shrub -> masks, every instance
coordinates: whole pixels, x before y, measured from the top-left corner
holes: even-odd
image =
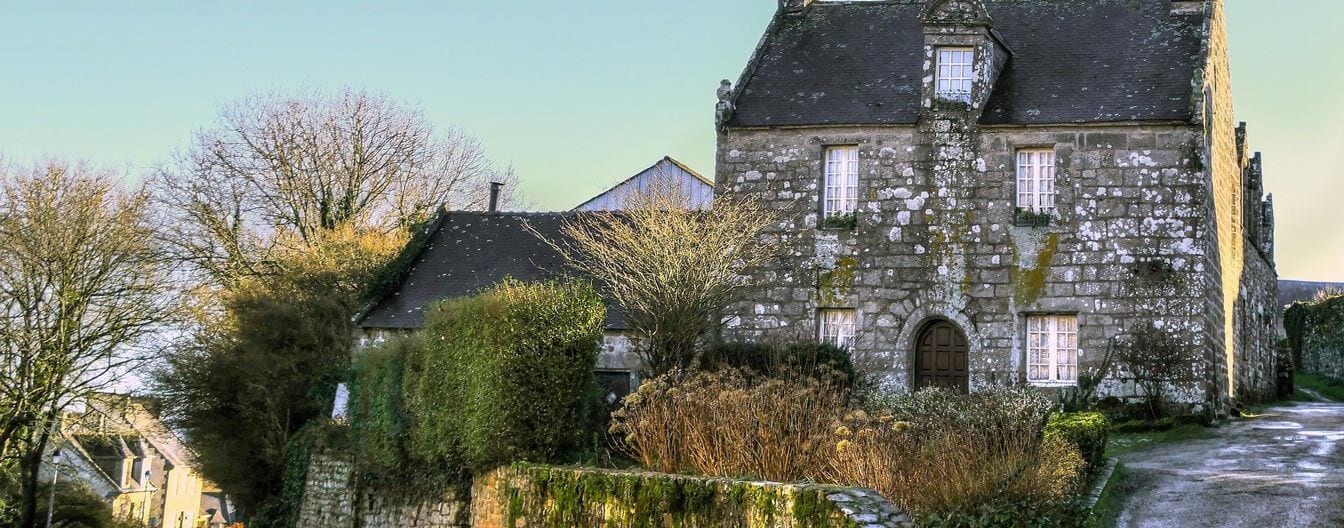
[[[1058,414],[1051,416],[1044,433],[1046,439],[1057,438],[1067,441],[1076,447],[1086,462],[1090,473],[1095,473],[1104,464],[1105,454],[1111,424],[1104,414],[1094,412]]]
[[[397,478],[404,477],[408,423],[402,396],[403,374],[406,356],[419,342],[414,336],[393,339],[362,353],[353,364],[351,378],[350,432],[357,465],[366,476],[378,478],[386,477]]]
[[[827,463],[828,431],[844,412],[845,396],[833,383],[803,376],[777,380],[737,368],[693,373],[678,370],[647,382],[625,399],[623,408],[614,413],[612,432],[624,435],[624,448],[646,468],[664,472],[688,471],[699,474],[790,481],[817,476]]]
[[[1006,438],[1039,435],[1056,405],[1049,397],[1028,388],[996,388],[963,395],[942,389],[932,388],[905,395],[891,396],[877,399],[872,410],[877,414],[891,415],[896,420],[914,422],[942,430],[974,430]]]
[[[992,526],[1002,515],[1018,515],[1025,519],[1053,518],[1065,515],[1053,513],[1071,502],[1082,481],[1086,463],[1075,447],[1060,438],[1042,439],[1042,428],[1051,407],[1046,397],[1023,390],[997,390],[965,396],[931,388],[908,396],[888,398],[875,411],[876,417],[860,410],[851,414],[835,430],[835,446],[831,464],[822,477],[830,482],[874,488],[918,517],[920,526]],[[970,522],[974,519],[990,519],[983,522]],[[1019,525],[1016,520],[1005,525]]]
[[[857,378],[856,368],[847,349],[830,344],[813,341],[796,341],[783,344],[740,341],[720,343],[712,347],[700,358],[699,365],[702,370],[717,370],[725,368],[748,369],[754,372],[774,377],[796,374],[825,379],[841,379],[846,383],[853,383]]]
[[[478,296],[440,302],[429,308],[419,346],[407,349],[403,394],[408,415],[412,417],[408,447],[413,457],[437,467],[464,467],[478,474],[513,461],[551,462],[569,455],[583,444],[589,432],[582,418],[591,416],[593,372],[601,342],[606,309],[591,285],[572,281],[525,283],[508,280]]]

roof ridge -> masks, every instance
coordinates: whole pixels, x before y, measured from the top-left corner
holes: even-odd
[[[699,172],[677,159],[676,159],[669,155],[665,155],[664,159],[675,165],[682,170],[699,179],[703,182],[713,186],[714,182],[705,177]]]

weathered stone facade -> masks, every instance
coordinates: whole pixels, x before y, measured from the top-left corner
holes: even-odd
[[[1261,199],[1259,156],[1252,157],[1233,120],[1220,2],[1184,2],[1170,8],[1195,9],[1206,17],[1204,66],[1193,77],[1190,99],[1199,110],[1189,119],[1141,119],[1094,123],[986,124],[983,114],[1008,55],[979,1],[935,2],[925,14],[923,88],[914,124],[843,124],[768,126],[721,123],[716,175],[723,190],[753,196],[785,215],[767,234],[786,249],[781,259],[751,273],[756,286],[731,315],[732,334],[747,338],[816,336],[819,309],[855,309],[858,325],[852,352],[866,363],[880,365],[887,387],[900,391],[911,387],[917,335],[930,321],[948,320],[965,332],[969,347],[969,386],[1025,383],[1025,317],[1036,314],[1077,315],[1079,363],[1097,360],[1110,340],[1148,323],[1180,338],[1199,376],[1170,391],[1176,401],[1219,408],[1232,396],[1263,392],[1273,387],[1274,272],[1272,242],[1272,206]],[[833,230],[821,227],[825,149],[834,145],[859,147],[857,228]],[[1046,225],[1017,218],[1017,151],[1046,148],[1055,152],[1055,207]],[[976,50],[975,82],[966,102],[939,101],[933,94],[935,49],[953,44]],[[1102,395],[1132,396],[1134,389],[1121,372],[1103,384]],[[774,25],[789,17],[802,15],[780,12]]]

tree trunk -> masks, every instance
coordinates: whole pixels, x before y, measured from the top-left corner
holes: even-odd
[[[50,428],[54,420],[47,420],[39,430],[36,441],[31,443],[28,454],[23,458],[22,467],[22,494],[23,506],[20,524],[20,528],[37,528],[38,524],[37,516],[38,494],[38,489],[40,485],[40,468],[45,455],[45,449],[50,439]]]

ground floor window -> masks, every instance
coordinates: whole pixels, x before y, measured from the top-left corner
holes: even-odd
[[[1033,384],[1052,385],[1071,385],[1077,383],[1078,367],[1077,330],[1077,315],[1033,315],[1027,317],[1027,380]]]
[[[604,401],[610,407],[614,408],[632,391],[631,372],[624,370],[598,370],[594,372],[600,387],[604,390]]]
[[[849,348],[852,344],[855,332],[856,320],[856,311],[852,309],[824,309],[819,311],[819,340],[824,343],[829,343],[844,348]]]

